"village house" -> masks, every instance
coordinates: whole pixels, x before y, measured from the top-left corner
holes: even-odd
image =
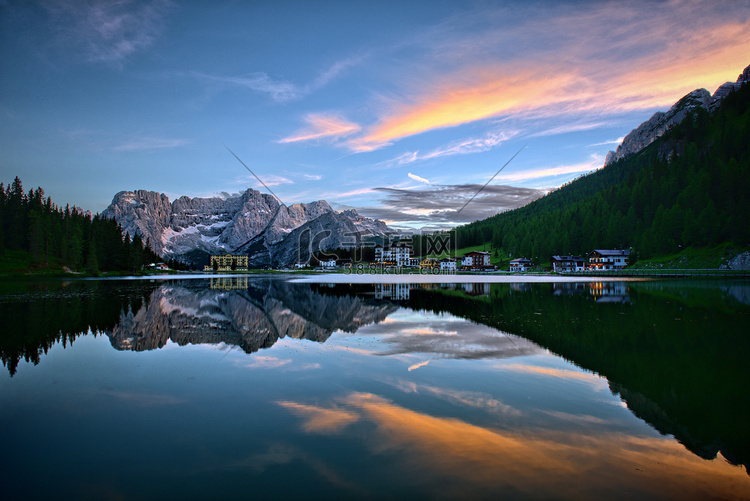
[[[391,246],[387,246],[377,245],[375,248],[375,262],[380,264],[401,267],[411,265],[411,256],[413,252],[411,245],[405,242],[398,242]]]
[[[431,269],[440,267],[439,261],[437,259],[431,258],[426,258],[421,261],[419,265],[420,269]]]
[[[630,254],[630,250],[615,250],[595,249],[588,255],[589,261],[589,267],[596,270],[617,270],[622,269],[627,265],[627,261]]]
[[[489,267],[490,265],[490,253],[483,251],[473,251],[468,253],[464,256],[462,265],[469,268],[474,269]]]
[[[531,259],[523,258],[517,258],[510,261],[510,272],[524,272],[528,270],[532,265]]]
[[[439,261],[441,271],[448,272],[455,272],[456,270],[456,260],[454,259],[448,258],[444,258]]]
[[[248,267],[248,255],[238,255],[226,254],[224,255],[210,255],[210,263],[204,267],[204,271],[247,271]]]
[[[566,256],[554,255],[550,261],[554,272],[568,272],[583,271],[585,268],[585,261],[583,257],[579,256]]]
[[[334,258],[329,259],[320,260],[319,262],[319,266],[323,268],[331,269],[336,267],[336,259]]]

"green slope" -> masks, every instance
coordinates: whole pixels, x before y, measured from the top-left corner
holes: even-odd
[[[457,228],[457,237],[462,247],[486,243],[517,256],[522,255],[543,261],[555,254],[585,254],[596,248],[635,248],[642,259],[678,253],[686,247],[714,247],[729,243],[742,248],[750,244],[750,226],[747,219],[750,206],[750,85],[726,97],[715,113],[698,110],[643,150],[573,182],[524,207]]]

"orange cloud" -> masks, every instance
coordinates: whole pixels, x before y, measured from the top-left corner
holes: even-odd
[[[359,125],[352,123],[337,115],[331,115],[311,113],[306,116],[305,120],[308,124],[307,128],[303,129],[288,137],[280,140],[279,143],[286,143],[315,140],[319,139],[328,138],[335,139],[347,136],[357,132],[362,128]]]
[[[685,10],[678,13],[667,10],[654,13],[655,19],[641,19],[625,25],[632,32],[618,35],[626,40],[619,43],[609,41],[604,27],[613,28],[618,8],[604,7],[589,15],[580,14],[568,17],[541,21],[535,25],[524,26],[529,34],[519,34],[520,38],[543,34],[560,45],[531,57],[535,62],[520,64],[489,58],[479,64],[477,54],[465,54],[466,63],[458,63],[449,72],[433,75],[431,79],[424,77],[402,96],[388,102],[377,123],[368,128],[363,136],[349,140],[347,144],[355,151],[366,151],[384,146],[402,138],[438,128],[454,126],[493,117],[522,114],[532,117],[561,116],[580,112],[603,113],[667,107],[693,89],[705,87],[712,92],[725,81],[733,81],[748,62],[746,55],[750,54],[750,21],[715,21],[687,28],[679,24],[691,20],[691,9],[672,6],[672,10]],[[609,50],[627,52],[627,59],[602,56]],[[578,33],[571,26],[580,26]]]
[[[503,364],[498,366],[499,369],[509,370],[522,373],[531,374],[544,375],[564,379],[574,379],[596,383],[603,379],[595,374],[565,369],[561,369],[513,363],[514,364]]]
[[[574,499],[605,497],[610,493],[637,486],[641,490],[660,497],[713,497],[738,498],[750,494],[750,479],[741,468],[732,466],[722,459],[706,461],[685,450],[683,446],[672,439],[637,437],[616,433],[559,433],[542,432],[524,435],[477,426],[457,419],[436,417],[410,410],[371,394],[353,393],[346,401],[376,425],[376,436],[369,442],[377,452],[386,451],[391,455],[396,451],[414,468],[420,471],[425,484],[429,484],[430,474],[439,481],[440,494],[446,497],[467,496],[467,490],[476,496],[483,491],[493,492],[500,488],[542,498],[570,498]]]
[[[306,419],[303,427],[304,431],[322,433],[332,433],[340,431],[345,427],[359,419],[359,415],[350,411],[302,404],[286,401],[281,401],[277,404],[282,406],[297,415]]]
[[[557,74],[545,79],[528,70],[515,71],[504,68],[496,70],[498,74],[485,68],[477,68],[463,72],[469,77],[453,83],[450,77],[435,89],[416,99],[417,103],[402,103],[394,105],[392,110],[365,136],[352,141],[357,148],[376,147],[396,139],[437,128],[453,126],[518,110],[532,102],[537,106],[554,101],[555,90],[570,83],[571,75]]]
[[[408,371],[410,372],[414,370],[418,369],[425,366],[429,364],[429,360],[425,361],[423,361],[412,365],[408,367]]]

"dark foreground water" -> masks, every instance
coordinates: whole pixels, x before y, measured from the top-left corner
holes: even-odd
[[[0,348],[5,374],[0,374],[0,499],[221,499],[322,498],[663,499],[750,499],[750,285],[739,282],[655,282],[420,285],[330,285],[293,283],[282,279],[233,277],[213,280],[36,282],[0,283]]]

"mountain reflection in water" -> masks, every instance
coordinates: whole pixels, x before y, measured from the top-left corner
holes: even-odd
[[[293,363],[254,353],[274,346],[293,347],[297,339],[326,344],[320,348],[353,350],[344,344],[348,337],[359,336],[367,354],[407,361],[409,375],[422,374],[443,359],[474,364],[511,359],[479,382],[490,385],[512,380],[508,375],[536,374],[563,379],[577,377],[618,396],[631,412],[664,435],[673,435],[685,448],[704,459],[724,458],[734,465],[750,465],[750,393],[745,384],[750,343],[746,327],[750,318],[748,283],[628,282],[477,284],[301,284],[273,278],[223,277],[209,280],[172,280],[164,282],[75,282],[10,288],[0,298],[0,319],[7,328],[0,340],[1,358],[13,377],[21,359],[40,364],[44,353],[57,343],[67,346],[89,331],[106,336],[113,347],[122,351],[157,350],[170,344],[235,346],[249,354],[247,368]],[[575,436],[560,437],[555,430],[522,437],[521,431],[493,428],[408,406],[403,402],[370,389],[354,388],[330,399],[317,396],[277,399],[275,404],[301,419],[304,432],[329,436],[365,420],[375,426],[373,454],[407,449],[435,470],[448,472],[465,465],[465,478],[491,484],[498,469],[513,471],[533,484],[534,468],[547,467],[548,494],[554,493],[554,484],[571,473],[572,464],[606,475],[604,463],[593,462],[591,451],[613,445],[623,462],[639,465],[646,459],[638,450],[662,447],[662,441],[616,434],[593,438],[583,447]],[[524,419],[517,409],[484,392],[463,390],[382,375],[380,380],[410,395],[427,395],[471,407],[489,409],[509,419]],[[545,355],[547,350],[595,374],[515,362]],[[298,457],[297,450],[263,456],[271,465],[285,454]],[[696,468],[707,475],[721,468],[714,462]],[[665,454],[677,455],[680,447],[673,443]],[[556,416],[575,416],[572,409],[567,413],[555,410]],[[461,458],[462,462],[443,461],[439,458]],[[640,473],[630,472],[635,484]]]
[[[193,344],[224,344],[236,346],[249,353],[270,347],[282,337],[325,342],[334,331],[355,332],[361,326],[379,322],[398,309],[396,305],[385,303],[368,304],[357,296],[331,296],[318,293],[311,288],[292,284],[279,280],[253,280],[249,284],[246,277],[212,279],[209,289],[190,289],[188,285],[163,285],[152,293],[148,302],[137,311],[124,313],[117,326],[107,333],[114,347],[123,350],[143,351],[163,347],[170,340],[180,345]]]

